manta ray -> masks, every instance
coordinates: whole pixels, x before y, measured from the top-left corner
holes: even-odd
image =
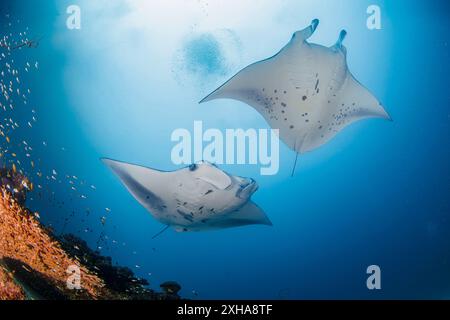
[[[163,231],[169,227],[173,227],[177,232],[202,231],[235,227],[255,224],[272,225],[265,213],[249,199],[258,188],[256,181],[252,179],[229,175],[214,165],[207,162],[200,162],[178,170],[169,172],[161,171],[124,162],[103,158],[102,161],[113,171],[136,200],[151,213],[154,218],[167,226]]]
[[[342,30],[336,43],[330,47],[310,43],[306,40],[311,37],[320,22],[316,19],[312,21],[311,25],[303,30],[295,32],[288,44],[272,57],[250,65],[240,71],[224,84],[203,99],[200,103],[223,98],[239,100],[253,107],[262,115],[272,128],[279,129],[280,139],[288,146],[298,154],[310,151],[324,144],[334,137],[343,128],[356,121],[367,118],[378,118],[391,119],[387,113],[376,98],[354,78],[347,66],[346,49],[342,43],[347,33]]]

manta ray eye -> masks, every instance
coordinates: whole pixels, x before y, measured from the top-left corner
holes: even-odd
[[[189,166],[189,170],[191,171],[195,171],[197,169],[197,165],[196,164],[192,164]]]

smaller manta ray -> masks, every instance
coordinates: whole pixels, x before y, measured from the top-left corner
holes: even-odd
[[[310,151],[326,143],[345,127],[354,122],[366,118],[374,117],[391,119],[377,99],[354,78],[348,69],[346,57],[346,49],[342,44],[347,32],[343,30],[340,34],[337,43],[331,47],[327,47],[307,42],[317,28],[319,21],[315,19],[310,26],[303,30],[294,33],[291,40],[281,51],[271,58],[252,64],[239,72],[224,84],[206,97],[200,103],[216,99],[226,98],[238,100],[252,106],[262,115],[272,128],[279,129],[281,140],[298,154]]]
[[[118,161],[103,158],[102,160],[119,178],[124,185],[137,201],[151,213],[155,219],[169,227],[173,227],[178,232],[215,230],[254,224],[273,225],[263,211],[249,199],[258,188],[257,183],[252,179],[231,176],[210,163],[200,162],[176,171],[166,172]]]

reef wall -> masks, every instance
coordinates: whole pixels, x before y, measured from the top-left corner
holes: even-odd
[[[0,268],[0,300],[23,300],[26,298],[26,294],[20,286],[15,283],[12,275],[7,269],[2,266]]]
[[[59,297],[85,299],[96,299],[106,295],[104,285],[102,280],[86,268],[78,261],[67,254],[60,245],[40,223],[33,213],[20,205],[16,201],[6,190],[2,188],[0,195],[0,262],[3,266],[2,285],[11,286],[11,281],[3,281],[8,278],[8,272],[13,275],[16,284],[25,287],[30,283],[39,284],[38,288],[53,288],[53,296],[57,292]],[[81,290],[71,290],[67,288],[68,267],[76,265],[80,268],[83,286]],[[8,295],[1,291],[0,299],[8,299]],[[36,292],[45,296],[48,292]]]
[[[0,300],[14,300],[35,299],[58,300],[76,299],[89,300],[167,300],[180,299],[178,293],[181,288],[179,284],[173,281],[168,281],[160,285],[162,292],[156,292],[148,287],[149,283],[144,279],[137,278],[130,268],[113,265],[112,259],[92,250],[85,241],[71,234],[55,237],[52,232],[40,223],[38,214],[32,212],[25,207],[26,191],[18,189],[21,184],[21,179],[13,179],[17,174],[5,170],[5,176],[8,176],[8,186],[11,182],[13,188],[6,189],[5,184],[0,183]],[[74,268],[79,270],[80,288],[74,288],[68,285],[68,280],[72,278]],[[19,190],[12,192],[8,190]]]

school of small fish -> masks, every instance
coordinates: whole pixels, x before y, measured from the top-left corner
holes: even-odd
[[[12,168],[13,172],[23,176],[22,186],[28,190],[27,205],[33,212],[34,217],[41,219],[41,211],[50,212],[52,208],[57,213],[43,217],[46,226],[51,230],[55,229],[61,234],[68,232],[80,235],[84,233],[99,234],[96,251],[127,247],[127,243],[107,236],[105,227],[108,222],[108,216],[113,210],[108,206],[99,207],[98,199],[93,199],[97,189],[96,185],[81,177],[57,167],[52,168],[50,156],[43,159],[38,155],[53,154],[70,151],[70,146],[55,146],[47,139],[35,139],[42,135],[43,127],[39,128],[39,107],[34,104],[32,95],[33,89],[30,85],[33,79],[37,77],[40,69],[39,61],[33,57],[41,39],[32,35],[28,27],[21,28],[21,20],[13,20],[9,15],[5,15],[6,25],[1,26],[0,44],[0,158],[3,167]],[[136,269],[146,269],[144,264],[129,262]],[[100,227],[92,226],[92,219],[87,220],[89,216],[96,217]],[[69,228],[72,224],[80,228],[75,231]],[[9,192],[13,193],[18,191],[10,187]],[[131,250],[130,256],[135,256],[136,251]],[[20,27],[22,32],[14,32]],[[85,203],[85,206],[80,208],[80,203]],[[113,230],[117,230],[116,226],[111,226]],[[0,20],[0,24],[5,21]]]

